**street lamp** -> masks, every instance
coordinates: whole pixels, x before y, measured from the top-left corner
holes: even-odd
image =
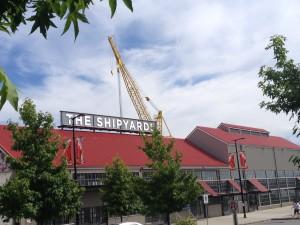
[[[75,119],[79,117],[84,116],[84,114],[80,113],[82,114],[79,114],[71,118],[72,122],[72,131],[73,147],[73,158],[74,174],[74,179],[77,183],[77,174],[76,157],[75,140]],[[76,215],[76,225],[79,225],[79,216],[77,212]]]
[[[237,160],[237,164],[239,177],[240,187],[240,192],[242,200],[243,211],[244,217],[245,218],[246,218],[246,214],[245,205],[243,191],[243,185],[242,183],[240,170],[239,159],[237,145],[237,141],[245,139],[246,138],[240,137],[242,138],[238,138],[231,141],[234,141],[235,145],[236,156]]]

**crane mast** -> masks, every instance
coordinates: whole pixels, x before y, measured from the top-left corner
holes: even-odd
[[[145,120],[149,121],[152,120],[152,119],[144,103],[141,95],[137,85],[133,78],[130,76],[129,72],[126,67],[114,42],[111,36],[109,36],[108,39],[109,42],[113,51],[114,55],[116,59],[117,67],[118,72],[120,72],[124,81],[125,85],[133,104],[138,115],[141,120]]]

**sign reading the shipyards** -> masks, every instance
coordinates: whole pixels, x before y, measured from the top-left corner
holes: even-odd
[[[104,130],[112,130],[119,131],[134,132],[138,133],[141,132],[148,133],[152,132],[156,125],[156,121],[146,121],[126,118],[114,117],[110,116],[100,115],[81,113],[74,112],[60,111],[61,115],[61,127],[69,127],[69,128],[73,127],[73,119],[74,121],[74,127],[78,128]]]

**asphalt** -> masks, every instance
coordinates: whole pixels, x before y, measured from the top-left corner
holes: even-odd
[[[293,214],[293,210],[291,206],[287,206],[283,207],[280,207],[271,209],[261,210],[256,211],[247,213],[247,218],[243,218],[243,214],[238,214],[238,224],[251,224],[259,222],[274,220],[284,220],[295,219],[299,219],[300,217],[298,218],[293,217],[292,212]],[[208,222],[206,219],[198,220],[196,225],[233,225],[233,217],[232,215],[229,215],[225,216],[209,218],[208,217]]]

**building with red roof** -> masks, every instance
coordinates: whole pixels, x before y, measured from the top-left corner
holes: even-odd
[[[195,202],[191,204],[189,210],[197,218],[225,215],[232,212],[228,204],[234,200],[241,201],[241,192],[246,200],[246,210],[250,211],[278,204],[285,204],[298,199],[300,186],[298,182],[300,178],[300,172],[288,161],[291,155],[300,155],[300,146],[280,137],[273,136],[265,129],[222,123],[216,128],[197,126],[185,139],[174,138],[174,149],[182,154],[182,170],[194,174],[197,178],[199,184],[209,196],[209,204],[205,206],[201,197]],[[75,129],[76,148],[80,150],[80,154],[76,159],[80,161],[77,167],[79,185],[87,188],[82,198],[83,204],[80,219],[80,224],[97,224],[106,223],[105,207],[99,194],[99,189],[105,176],[105,167],[111,164],[115,157],[121,158],[130,170],[138,176],[143,176],[149,173],[148,165],[149,160],[141,149],[144,143],[140,135],[116,132],[100,132],[93,130],[85,130]],[[15,151],[11,148],[13,141],[10,133],[5,126],[0,126],[0,180],[2,184],[12,175],[4,160],[6,155],[17,158],[22,156],[20,152]],[[53,163],[60,163],[61,157],[66,157],[70,164],[68,168],[73,174],[73,155],[71,150],[67,155],[67,149],[72,147],[72,129],[55,129],[54,132],[60,136],[62,141],[70,144],[64,149],[60,149]],[[143,223],[153,222],[153,218],[138,217],[134,219]],[[240,184],[237,167],[237,155],[239,159],[239,164],[242,168],[240,171],[242,175]],[[170,142],[171,138],[165,137],[164,142]],[[229,155],[232,162],[228,163]],[[208,207],[208,214],[205,212]]]

